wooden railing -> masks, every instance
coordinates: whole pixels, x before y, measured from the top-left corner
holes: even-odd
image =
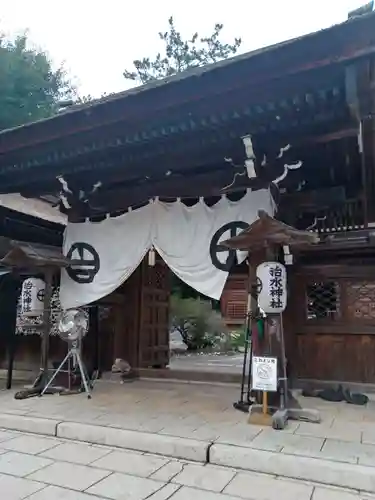
[[[319,233],[335,232],[340,231],[350,231],[367,227],[367,221],[365,221],[365,213],[362,199],[350,199],[345,201],[342,205],[319,212],[316,218],[316,223],[311,229]]]

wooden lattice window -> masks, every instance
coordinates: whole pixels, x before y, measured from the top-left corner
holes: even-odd
[[[326,279],[328,280],[310,282],[306,287],[306,320],[309,321],[321,320],[330,321],[336,321],[341,318],[341,302],[340,298],[341,292],[340,282]]]
[[[350,324],[375,324],[375,281],[364,280],[363,278],[340,278],[335,279],[325,278],[318,281],[309,281],[305,287],[305,322],[310,323],[316,321],[323,323],[327,323],[338,322]]]

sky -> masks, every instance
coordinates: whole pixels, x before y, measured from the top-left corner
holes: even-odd
[[[0,3],[0,30],[9,36],[26,32],[36,46],[46,51],[56,67],[63,63],[81,95],[99,97],[104,94],[124,90],[135,85],[122,77],[124,69],[132,69],[132,60],[154,55],[161,49],[158,39],[158,32],[166,29],[169,16],[173,15],[178,29],[187,37],[197,31],[202,37],[211,34],[214,23],[224,23],[223,40],[230,42],[235,37],[241,37],[243,41],[241,52],[249,51],[327,27],[345,20],[349,11],[365,4],[367,0],[283,0],[188,0],[140,0],[136,1],[122,0],[65,0],[61,2],[49,0],[15,0]]]

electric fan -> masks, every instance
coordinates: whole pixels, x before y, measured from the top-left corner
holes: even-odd
[[[62,369],[66,362],[72,360],[74,369],[78,366],[81,375],[81,379],[88,398],[91,398],[90,386],[91,382],[88,376],[87,371],[83,363],[80,351],[82,338],[86,335],[88,328],[88,317],[84,310],[76,309],[71,309],[62,313],[58,326],[58,332],[60,337],[70,345],[70,347],[67,354],[43,390],[41,394],[42,395],[46,392],[48,388],[53,382],[58,374]]]

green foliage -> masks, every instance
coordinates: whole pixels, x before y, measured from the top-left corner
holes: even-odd
[[[67,79],[63,69],[52,70],[50,61],[44,52],[28,48],[28,38],[24,35],[17,37],[14,41],[10,41],[0,36],[0,129],[8,128],[51,116],[58,110],[60,100],[69,99],[74,94],[74,90]]]
[[[183,340],[190,350],[195,350],[213,346],[217,337],[221,335],[226,329],[219,312],[213,310],[210,302],[205,300],[190,298],[185,299],[177,295],[172,295],[171,300],[171,328],[178,330],[182,336]]]
[[[229,341],[230,346],[234,351],[238,351],[245,347],[246,339],[246,329],[247,328],[243,327],[239,329],[234,331],[231,331],[229,335],[230,340]]]
[[[145,83],[179,73],[191,68],[202,66],[224,59],[236,54],[241,44],[241,39],[236,37],[232,44],[224,43],[219,39],[223,28],[223,24],[216,24],[213,33],[207,37],[199,37],[198,33],[195,33],[190,40],[184,40],[181,34],[176,28],[174,23],[173,16],[168,19],[169,29],[163,33],[159,31],[159,38],[165,45],[165,54],[158,53],[154,60],[148,57],[138,60],[133,61],[135,71],[124,70],[124,77],[130,80]]]

